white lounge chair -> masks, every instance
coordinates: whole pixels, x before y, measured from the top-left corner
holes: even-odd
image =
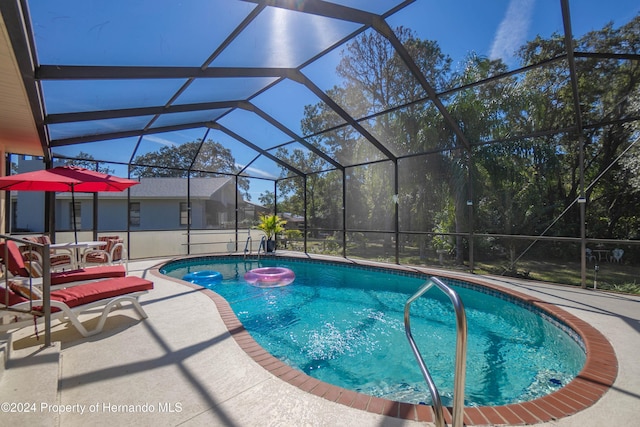
[[[153,288],[153,282],[136,276],[129,276],[86,283],[62,289],[51,291],[51,320],[70,321],[80,334],[86,337],[101,333],[108,316],[113,307],[120,306],[124,303],[130,303],[137,312],[141,319],[146,319],[147,315],[139,303],[138,298]],[[10,288],[0,287],[0,306],[7,306],[12,311],[3,311],[0,326],[0,331],[8,331],[22,328],[44,320],[41,295],[37,292],[35,288],[14,283]],[[103,307],[98,325],[92,330],[87,330],[79,319],[80,314],[96,307]]]

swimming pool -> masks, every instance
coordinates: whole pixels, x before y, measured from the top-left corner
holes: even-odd
[[[430,403],[430,396],[405,337],[402,314],[406,300],[425,280],[426,276],[321,262],[312,262],[286,258],[246,260],[240,257],[214,257],[183,260],[168,264],[161,269],[162,273],[178,278],[195,271],[214,270],[222,273],[223,281],[208,286],[227,300],[241,322],[259,344],[284,362],[322,381],[359,392],[395,401],[414,403]],[[566,385],[580,371],[585,361],[584,345],[577,335],[566,326],[535,308],[494,291],[480,292],[481,286],[456,280],[446,279],[461,296],[465,305],[469,329],[465,406],[502,405],[535,399]],[[451,404],[455,345],[455,322],[452,308],[446,296],[431,290],[412,306],[412,331],[447,406]],[[256,288],[243,281],[243,274],[254,267],[279,266],[293,269],[297,279],[289,286],[273,288]]]

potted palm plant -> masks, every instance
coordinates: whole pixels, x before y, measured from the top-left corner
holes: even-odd
[[[275,242],[274,238],[277,234],[282,232],[287,221],[282,219],[277,215],[260,215],[260,223],[254,228],[261,230],[265,233],[267,239],[266,252],[273,252],[275,249]]]

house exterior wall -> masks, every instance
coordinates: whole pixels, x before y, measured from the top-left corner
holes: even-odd
[[[45,228],[45,219],[43,214],[45,203],[45,196],[43,193],[31,192],[21,192],[20,203],[17,203],[13,198],[11,203],[15,203],[15,207],[11,207],[13,213],[15,208],[15,216],[12,215],[12,229],[17,230],[39,232],[43,232]]]
[[[192,187],[191,212],[191,221],[190,228],[194,230],[234,229],[236,217],[236,199],[240,204],[238,208],[238,219],[241,227],[250,227],[255,219],[256,211],[259,207],[246,202],[236,190],[234,179],[211,181],[207,180],[195,181]],[[161,178],[144,178],[131,194],[129,201],[140,204],[140,226],[130,226],[130,231],[175,230],[185,230],[188,224],[181,224],[181,203],[187,202],[186,193],[187,189],[186,180],[173,181]],[[12,192],[12,203],[15,208],[12,229],[16,232],[44,233],[45,227],[44,209],[45,205],[45,192]],[[95,229],[99,232],[128,230],[129,214],[128,191],[118,193],[97,193],[98,220]],[[71,193],[56,193],[54,209],[56,231],[64,232],[73,231],[72,218]],[[81,204],[77,231],[90,231],[94,229],[94,193],[75,193],[75,202]],[[19,173],[42,169],[42,162],[38,160],[20,160]]]
[[[184,201],[174,199],[160,200],[131,199],[131,202],[140,203],[140,226],[131,226],[131,231],[185,229],[187,225],[180,225],[180,203]],[[129,215],[126,199],[114,199],[98,200],[98,231],[117,230],[126,230]],[[71,199],[56,200],[56,229],[61,231],[69,229],[71,214]],[[78,224],[78,230],[87,230],[92,229],[93,213],[93,201],[89,199],[75,200],[81,204],[81,224]],[[201,201],[193,201],[192,206],[192,228],[205,228],[205,204]],[[37,215],[42,218],[42,210]]]
[[[72,222],[71,211],[72,213],[71,198],[68,199],[56,200],[55,205],[55,222],[56,230],[72,230]],[[76,225],[78,230],[92,229],[93,215],[93,202],[92,198],[87,200],[76,200],[76,203],[80,203],[80,221]],[[44,209],[38,213],[41,217]],[[19,198],[20,202],[24,202],[22,198]]]
[[[98,195],[98,230],[127,230],[128,214],[127,204],[119,200],[100,200]],[[83,217],[84,215],[84,203],[83,205]]]

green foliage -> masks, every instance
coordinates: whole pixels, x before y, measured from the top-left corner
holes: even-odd
[[[585,57],[576,62],[583,122],[592,123],[605,119],[612,124],[606,127],[586,126],[582,135],[557,130],[576,128],[574,93],[565,62],[553,59],[566,54],[565,38],[557,33],[545,38],[538,36],[522,46],[518,53],[522,66],[547,62],[542,66],[497,79],[493,78],[510,70],[501,60],[493,60],[470,53],[458,69],[451,71],[451,60],[434,41],[420,40],[407,28],[395,28],[395,32],[436,92],[458,87],[442,98],[451,116],[473,148],[467,151],[431,102],[415,102],[424,95],[423,89],[404,67],[390,44],[379,33],[366,33],[349,42],[336,71],[344,80],[328,94],[354,118],[369,117],[365,128],[395,154],[399,154],[397,196],[391,170],[382,164],[366,163],[384,158],[369,140],[349,126],[341,126],[342,120],[326,103],[306,106],[302,127],[308,141],[343,164],[356,164],[345,172],[347,229],[388,230],[395,211],[390,199],[397,200],[400,230],[443,233],[474,231],[493,234],[579,236],[578,208],[571,209],[582,190],[580,151],[584,147],[584,160],[588,237],[611,238],[637,238],[640,228],[640,205],[638,177],[640,148],[636,147],[618,157],[638,136],[637,112],[639,104],[640,69],[636,61]],[[578,51],[634,54],[640,47],[640,15],[616,30],[611,24],[583,36],[574,42]],[[342,218],[339,182],[334,176],[308,175],[308,217],[313,224],[323,224],[322,218]],[[283,147],[278,154],[302,170],[321,170],[323,162],[315,153],[287,152]],[[512,264],[529,244],[515,239],[497,239],[491,251],[504,254]],[[303,183],[279,183],[279,190],[289,195],[284,202],[301,210]],[[456,256],[463,255],[462,239],[438,234],[433,245],[455,249]],[[473,198],[474,223],[468,223],[467,199]],[[399,108],[376,116],[382,109],[403,105]]]
[[[156,151],[137,156],[132,163],[132,175],[143,177],[177,177],[198,176],[205,177],[210,176],[211,172],[226,172],[230,173],[235,171],[235,161],[230,150],[218,143],[211,140],[205,141],[198,140],[174,145],[165,145]]]
[[[268,239],[272,239],[276,235],[284,230],[284,226],[287,221],[282,219],[277,215],[271,215],[265,214],[260,216],[260,223],[253,228],[263,231]]]
[[[303,237],[303,233],[299,230],[293,229],[289,230],[285,230],[285,235],[287,239],[291,240],[300,239]]]
[[[640,295],[640,285],[634,281],[633,283],[611,284],[606,282],[598,283],[598,289],[605,290],[617,292],[631,294]]]
[[[73,159],[69,159],[65,161],[65,165],[70,166],[82,167],[82,168],[107,174],[112,174],[116,171],[106,166],[105,167],[105,163],[96,161],[94,157],[88,153],[80,152],[77,157]]]
[[[225,148],[222,144],[209,140],[205,141],[198,140],[180,144],[163,146],[159,150],[136,156],[132,163],[131,175],[141,177],[178,177],[182,178],[193,177],[210,177],[215,173],[232,173],[237,172],[235,161],[230,149]],[[244,198],[251,200],[248,194],[249,182],[241,177],[238,181],[238,187],[245,191]]]

